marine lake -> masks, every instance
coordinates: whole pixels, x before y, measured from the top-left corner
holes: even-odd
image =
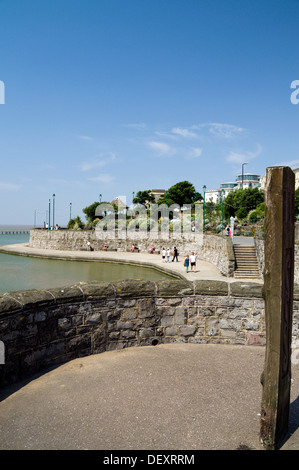
[[[126,279],[159,280],[172,277],[153,268],[117,263],[113,263],[93,261],[56,260],[36,258],[14,255],[0,253],[0,294],[7,292],[26,289],[45,289],[53,287],[61,287],[73,284],[82,281],[101,281],[110,282]],[[12,244],[29,242],[29,234],[0,234],[0,246]],[[7,226],[1,225],[0,231],[22,231],[29,230],[31,226]]]

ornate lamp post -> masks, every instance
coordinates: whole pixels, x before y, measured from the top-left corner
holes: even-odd
[[[48,228],[50,231],[50,226],[51,228],[50,224],[51,210],[51,201],[49,198],[49,203],[48,216],[48,220],[49,218],[48,223]]]
[[[55,194],[52,195],[53,199],[53,229],[55,225],[54,219],[55,217]]]
[[[206,185],[203,186],[204,195],[203,210],[203,232],[205,232],[205,197]]]

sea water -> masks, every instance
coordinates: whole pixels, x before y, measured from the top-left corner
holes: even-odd
[[[41,258],[37,258],[0,253],[0,294],[13,291],[27,289],[45,289],[53,287],[61,287],[70,285],[82,281],[104,281],[109,282],[127,279],[157,280],[170,278],[170,276],[155,269],[146,267],[125,264],[94,261],[57,260]],[[19,243],[25,243],[29,242],[29,234],[8,234],[0,235],[0,246]],[[28,226],[0,226],[0,231],[25,231],[31,228]]]

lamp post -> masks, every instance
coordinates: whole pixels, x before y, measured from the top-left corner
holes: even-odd
[[[54,230],[55,222],[54,224],[55,212],[55,194],[52,195],[53,199],[53,228]]]
[[[243,190],[243,186],[244,172],[244,165],[245,165],[249,164],[246,162],[242,164],[242,188]]]
[[[49,202],[48,217],[48,228],[50,231],[50,225],[51,209],[51,201],[49,198]]]
[[[72,217],[72,202],[70,202],[70,221]]]
[[[99,194],[99,199],[101,204],[102,197],[102,194]]]
[[[206,185],[203,186],[204,195],[203,210],[203,232],[205,232],[205,197]]]
[[[223,235],[223,219],[224,203],[224,199],[223,197],[224,193],[224,189],[221,189],[221,193],[222,207],[222,225],[221,223],[222,227],[222,237]]]

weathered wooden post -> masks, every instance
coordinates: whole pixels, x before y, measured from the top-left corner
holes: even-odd
[[[263,388],[261,414],[260,438],[265,448],[269,450],[276,450],[285,437],[288,431],[291,376],[291,345],[293,301],[294,251],[294,172],[288,167],[267,167],[265,201],[265,254],[264,287],[266,331],[266,347],[265,362],[262,380]]]

